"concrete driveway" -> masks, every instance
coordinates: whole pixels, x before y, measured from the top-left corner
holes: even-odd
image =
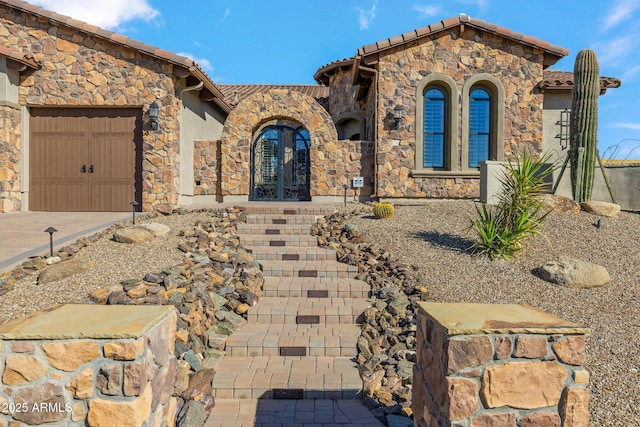
[[[119,221],[130,219],[132,213],[120,212],[17,212],[13,213],[0,213],[0,272],[10,271],[32,256],[49,254],[49,234],[43,231],[51,226],[58,230],[54,235],[54,251],[59,248],[75,241],[80,237],[93,234]]]

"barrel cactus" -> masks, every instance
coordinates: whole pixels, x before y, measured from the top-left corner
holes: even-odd
[[[570,125],[570,153],[572,189],[574,200],[580,203],[591,199],[593,184],[595,163],[597,151],[598,99],[600,92],[600,85],[599,66],[596,54],[592,49],[583,49],[577,55],[574,68],[574,78],[573,95]]]
[[[374,215],[376,219],[384,219],[393,217],[394,213],[394,209],[393,205],[389,202],[380,202],[375,205],[373,209]]]

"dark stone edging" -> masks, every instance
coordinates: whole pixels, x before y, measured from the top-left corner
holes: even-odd
[[[370,284],[372,306],[365,311],[361,335],[358,341],[358,353],[357,361],[364,384],[364,401],[366,405],[378,419],[385,423],[389,422],[389,415],[397,424],[399,416],[412,417],[411,404],[411,394],[413,375],[413,367],[416,356],[416,301],[427,300],[427,289],[410,277],[411,267],[400,262],[387,251],[377,245],[368,243],[355,225],[347,222],[352,216],[364,213],[371,214],[371,207],[353,210],[349,213],[337,213],[320,219],[312,228],[312,234],[318,236],[319,245],[336,251],[338,261],[357,266],[359,273],[356,278]]]

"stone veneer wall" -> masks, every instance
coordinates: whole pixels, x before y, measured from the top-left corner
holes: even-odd
[[[20,111],[9,106],[0,106],[0,213],[18,211],[21,209],[21,200],[22,202],[20,177],[21,175],[21,149],[20,140],[21,136],[20,115]]]
[[[242,100],[230,113],[225,123],[221,138],[221,173],[222,177],[221,188],[223,195],[248,195],[250,182],[249,172],[251,165],[251,150],[255,133],[262,124],[271,120],[291,120],[304,126],[310,136],[310,153],[311,163],[310,168],[311,196],[342,195],[342,185],[348,183],[343,170],[332,165],[344,164],[342,142],[337,142],[337,133],[331,117],[323,107],[312,98],[299,92],[283,89],[273,89],[267,91],[256,93]]]
[[[368,198],[373,193],[374,141],[362,141],[340,140],[335,144],[335,152],[332,152],[332,158],[331,162],[327,162],[323,165],[326,181],[314,182],[311,183],[312,188],[315,188],[324,195],[335,196],[344,196],[343,184],[348,184],[347,196],[351,196],[355,195]],[[359,190],[352,188],[352,179],[361,175],[364,179],[364,186]]]
[[[351,79],[351,70],[336,70],[334,74],[330,76],[329,87],[330,85],[329,106],[328,110],[332,117],[335,123],[340,117],[350,113],[355,113],[361,116],[365,121],[365,135],[361,135],[362,139],[374,140],[375,114],[375,88],[370,88],[366,99],[359,101],[355,98],[358,87],[353,85]]]
[[[410,176],[410,171],[415,169],[416,137],[416,90],[422,79],[434,72],[447,75],[455,81],[461,94],[464,83],[471,77],[480,73],[487,73],[501,80],[505,90],[504,151],[507,157],[516,150],[528,147],[539,153],[542,146],[542,110],[543,96],[535,87],[542,78],[544,55],[542,51],[467,27],[461,36],[458,28],[381,53],[377,67],[379,72],[378,83],[377,126],[378,140],[378,192],[380,197],[479,197],[479,177],[454,180],[442,178],[415,178]],[[393,130],[388,116],[397,104],[403,105],[403,119],[398,130]],[[461,117],[462,103],[457,100],[456,115],[453,119],[458,121],[458,163],[462,150],[461,132],[465,123]],[[393,140],[400,140],[399,145],[393,146]],[[453,169],[463,168],[462,164],[456,164]]]
[[[38,70],[22,73],[20,78],[19,105],[37,106],[84,107],[130,106],[145,109],[155,100],[160,108],[160,131],[150,131],[146,128],[143,139],[142,204],[143,211],[170,211],[177,203],[179,171],[179,119],[180,103],[175,94],[183,83],[173,75],[173,65],[131,49],[46,20],[22,13],[6,6],[0,5],[0,33],[4,46],[19,51],[27,48],[42,66]]]
[[[157,323],[137,339],[117,338],[119,334],[114,331],[112,339],[5,339],[0,341],[2,353],[0,396],[0,426],[19,426],[18,422],[35,425],[57,422],[69,426],[114,427],[139,427],[143,425],[158,427],[173,426],[175,422],[178,400],[171,395],[177,372],[177,362],[174,354],[176,315],[172,308],[158,308],[166,313]],[[100,320],[107,325],[114,320],[107,317]]]
[[[220,141],[202,140],[196,140],[194,143],[194,195],[218,195],[220,182],[218,177],[220,165]]]
[[[589,419],[589,374],[583,367],[586,358],[584,332],[580,333],[580,329],[570,329],[567,335],[555,331],[548,333],[527,333],[523,330],[539,328],[541,324],[527,322],[523,323],[486,320],[480,328],[487,328],[484,332],[451,334],[430,315],[422,305],[418,311],[417,346],[417,361],[414,367],[412,407],[416,426],[477,427],[587,427]],[[521,328],[523,333],[488,333],[492,328]],[[457,317],[462,322],[469,318],[469,304],[460,304],[462,312]],[[456,320],[455,310],[450,310],[448,320]],[[493,314],[500,312],[500,306],[492,305]]]

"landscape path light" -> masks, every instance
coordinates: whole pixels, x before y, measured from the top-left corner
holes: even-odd
[[[136,201],[134,200],[129,203],[131,206],[132,204],[132,222],[135,226],[135,214],[137,206],[139,206],[139,203]]]
[[[55,228],[53,227],[49,227],[43,231],[49,233],[50,237],[50,256],[53,257],[53,233],[59,231]]]

